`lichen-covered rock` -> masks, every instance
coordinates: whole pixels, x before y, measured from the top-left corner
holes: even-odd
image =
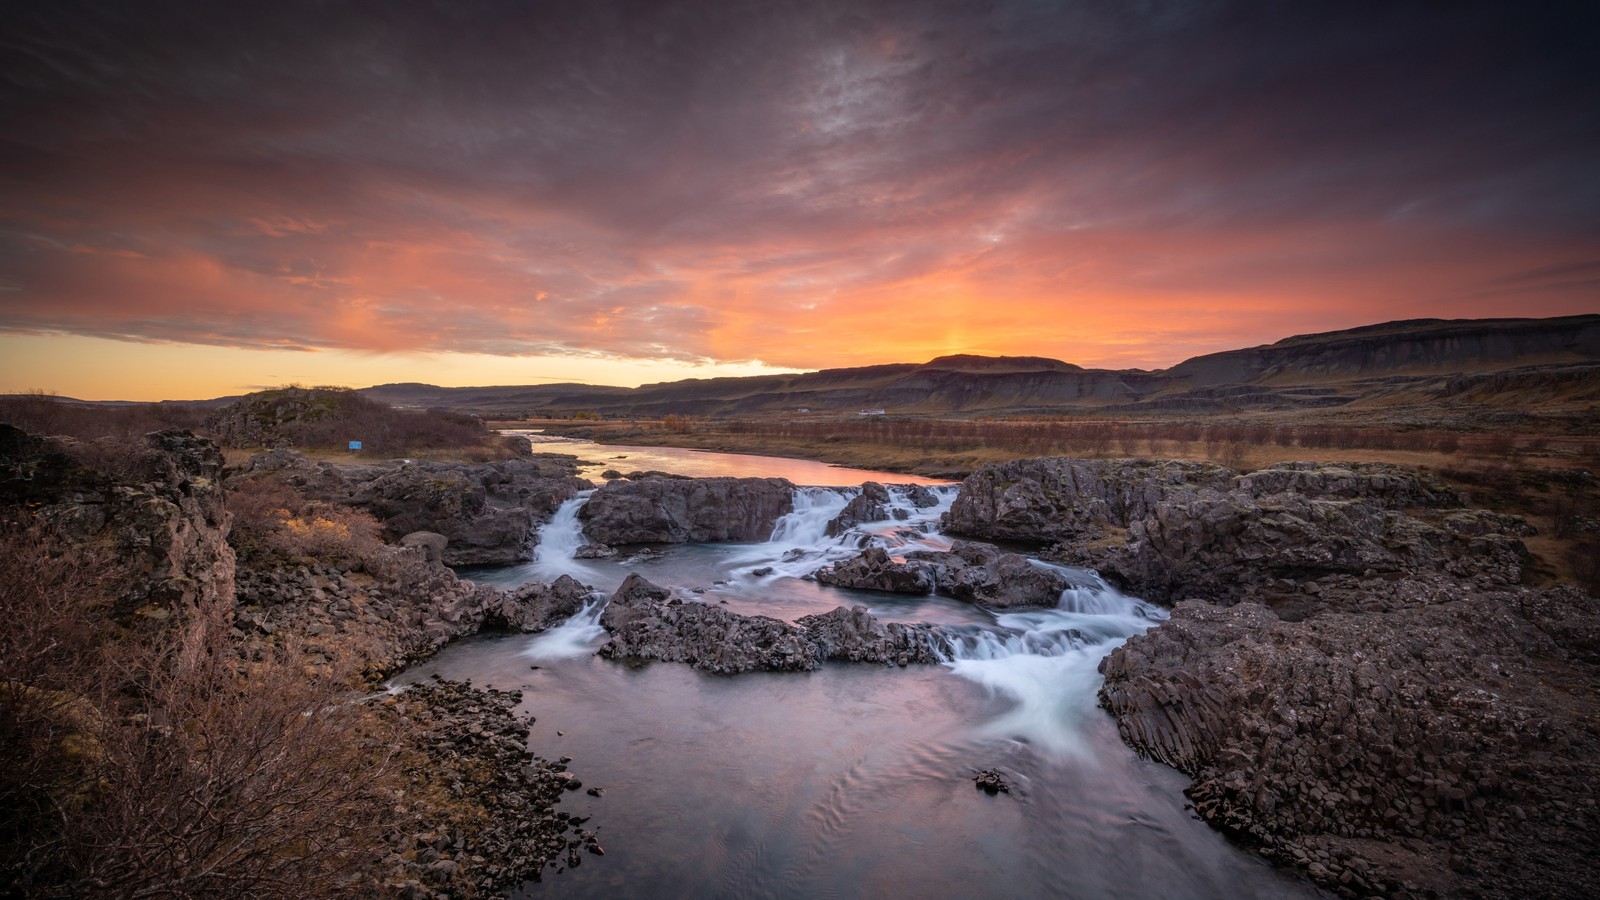
[[[1369,896],[1429,891],[1495,896],[1591,896],[1600,890],[1600,878],[1588,863],[1600,849],[1600,736],[1592,725],[1600,708],[1593,692],[1565,687],[1593,682],[1600,639],[1600,602],[1573,588],[1498,587],[1437,575],[1396,580],[1377,578],[1328,586],[1328,609],[1291,623],[1256,602],[1223,607],[1196,601],[1180,602],[1167,622],[1112,652],[1100,665],[1106,679],[1100,695],[1129,745],[1194,777],[1189,793],[1200,816],[1285,863],[1303,865],[1315,879]]]
[[[778,519],[792,510],[794,485],[782,478],[674,478],[651,474],[608,483],[598,488],[580,512],[585,534],[591,541],[609,545],[735,541],[748,542],[768,539]]]

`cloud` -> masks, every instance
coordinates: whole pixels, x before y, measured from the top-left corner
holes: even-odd
[[[1588,270],[1600,231],[1600,115],[1588,45],[1596,14],[1580,7],[1504,13],[1490,5],[1355,10],[1347,5],[926,3],[491,5],[166,4],[127,8],[49,4],[18,12],[0,47],[0,329],[256,347],[585,355],[815,366],[917,358],[962,350],[1053,355],[1085,362],[1167,364],[1186,354],[1303,331],[1422,314],[1558,314],[1594,308]]]

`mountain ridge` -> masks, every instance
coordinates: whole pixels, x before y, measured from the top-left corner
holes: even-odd
[[[494,416],[563,416],[581,412],[612,416],[655,417],[671,414],[709,416],[787,413],[848,413],[867,408],[910,414],[1224,412],[1254,409],[1323,409],[1372,402],[1420,402],[1464,395],[1460,386],[1447,383],[1452,376],[1497,374],[1474,383],[1474,398],[1485,403],[1535,380],[1548,395],[1552,383],[1559,387],[1552,402],[1586,403],[1591,393],[1600,394],[1600,313],[1539,319],[1409,319],[1287,337],[1276,342],[1193,357],[1164,370],[1094,369],[1046,357],[950,355],[919,363],[891,363],[798,373],[658,382],[633,388],[575,384],[446,388],[414,383],[370,386],[362,392],[395,405],[440,406]]]

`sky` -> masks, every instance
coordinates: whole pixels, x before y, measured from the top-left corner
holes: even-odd
[[[1567,315],[1600,309],[1600,3],[1218,2],[991,0],[984,2],[313,2],[53,2],[11,6],[0,28],[0,391],[42,390],[89,399],[196,399],[284,384],[620,384],[933,359],[951,353],[1046,356],[1095,367],[1161,368],[1195,355],[1392,319]]]

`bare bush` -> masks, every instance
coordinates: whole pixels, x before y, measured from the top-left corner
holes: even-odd
[[[24,525],[11,524],[0,537],[0,596],[8,613],[0,622],[0,794],[0,895],[308,897],[368,894],[385,850],[382,834],[399,786],[395,735],[363,706],[340,702],[343,678],[308,679],[303,654],[291,647],[247,669],[226,651],[232,599],[219,600],[146,643],[114,630],[105,615],[112,567],[95,548],[70,546]]]
[[[27,394],[0,397],[0,421],[39,435],[64,435],[88,442],[105,438],[124,442],[151,432],[174,428],[197,429],[204,422],[205,412],[200,406],[167,402],[120,405],[115,406],[74,402],[38,390]]]

